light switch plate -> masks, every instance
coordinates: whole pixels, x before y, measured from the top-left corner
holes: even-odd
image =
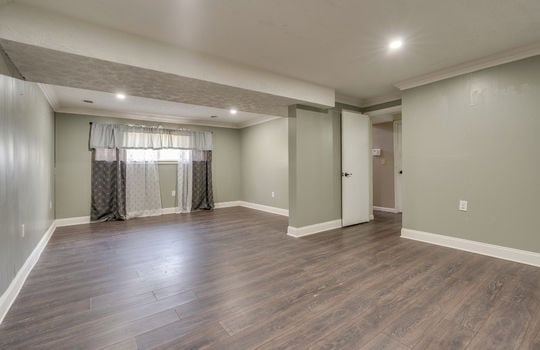
[[[459,210],[462,211],[467,211],[468,209],[468,201],[462,200],[460,200],[459,203]]]

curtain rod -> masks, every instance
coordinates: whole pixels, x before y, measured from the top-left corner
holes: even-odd
[[[215,133],[212,131],[208,131],[202,130],[204,131],[185,129],[187,128],[164,128],[160,125],[156,126],[138,125],[134,124],[117,124],[119,123],[113,125],[122,125],[138,127],[155,128],[160,128],[168,130],[188,131],[193,131],[206,132]],[[94,122],[89,122],[89,125],[92,125],[93,123]]]

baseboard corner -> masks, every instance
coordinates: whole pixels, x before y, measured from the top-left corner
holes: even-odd
[[[291,237],[298,238],[318,233],[335,229],[342,227],[342,219],[333,220],[321,223],[304,226],[300,227],[288,226],[287,235]]]

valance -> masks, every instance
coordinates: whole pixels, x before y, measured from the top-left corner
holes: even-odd
[[[91,127],[90,144],[90,149],[105,148],[134,149],[180,149],[210,151],[212,150],[212,132],[196,131],[181,129],[167,129],[160,127],[138,126],[119,124],[109,124],[93,123]]]

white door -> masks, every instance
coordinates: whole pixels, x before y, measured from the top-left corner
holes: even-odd
[[[395,121],[394,124],[394,179],[395,201],[395,208],[401,212],[402,210],[401,196],[402,164],[402,125],[401,121]]]
[[[342,221],[342,226],[352,225],[369,221],[370,215],[370,166],[371,162],[370,137],[370,118],[362,114],[343,110],[342,115]]]

